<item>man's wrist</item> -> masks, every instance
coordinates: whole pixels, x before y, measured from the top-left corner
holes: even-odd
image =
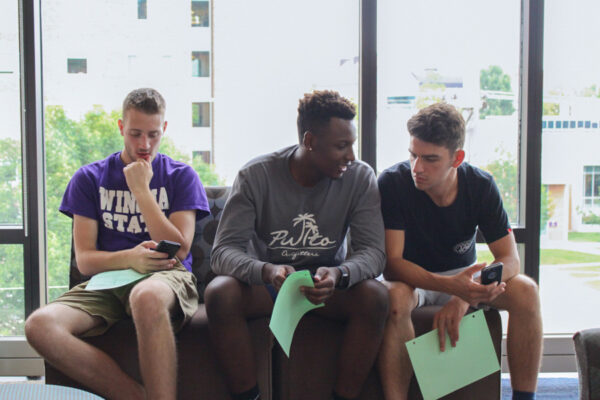
[[[337,270],[337,274],[335,287],[338,289],[344,289],[348,288],[349,284],[349,269],[345,266],[338,266],[334,268]]]
[[[261,273],[261,277],[264,283],[269,284],[271,283],[270,277],[273,264],[272,264],[265,262],[262,267]]]

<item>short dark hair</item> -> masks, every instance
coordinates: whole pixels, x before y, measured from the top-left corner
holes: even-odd
[[[448,148],[452,152],[463,148],[465,139],[465,122],[460,112],[453,106],[446,103],[436,103],[422,109],[408,120],[407,127],[410,135],[423,141]]]
[[[150,115],[159,114],[164,115],[166,107],[166,103],[162,95],[157,90],[150,88],[140,88],[132,91],[128,94],[123,102],[123,112],[122,117],[125,118],[126,112],[130,109],[135,109]]]
[[[319,134],[319,128],[327,124],[332,117],[336,117],[347,120],[351,120],[356,116],[355,106],[351,101],[341,96],[338,92],[328,90],[316,91],[310,93],[306,93],[303,98],[299,100],[297,124],[299,139],[302,143],[304,133],[309,130],[314,134]]]

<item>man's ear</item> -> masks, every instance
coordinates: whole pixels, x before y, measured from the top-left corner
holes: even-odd
[[[307,130],[306,132],[305,130],[303,137],[302,144],[308,151],[312,150],[314,144],[313,144],[315,137],[313,133],[311,131]]]
[[[167,121],[164,121],[163,128],[163,135],[166,130],[167,128]]]
[[[464,150],[460,149],[456,151],[455,151],[453,164],[451,165],[455,168],[458,168],[462,162],[463,162],[465,157],[465,153]]]
[[[118,125],[120,132],[121,135],[124,136],[123,128],[124,128],[123,120],[121,119],[118,120]]]

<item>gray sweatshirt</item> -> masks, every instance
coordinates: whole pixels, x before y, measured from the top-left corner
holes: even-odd
[[[360,161],[354,161],[340,179],[323,178],[315,187],[303,187],[294,180],[290,171],[289,162],[298,144],[252,160],[239,171],[220,220],[211,256],[211,268],[217,275],[229,275],[253,285],[262,285],[262,267],[266,262],[282,265],[290,265],[298,269],[315,269],[321,266],[345,266],[349,269],[350,285],[375,277],[382,273],[385,264],[384,233],[377,182],[373,171],[367,164]],[[351,251],[348,257],[346,237],[349,227],[351,232]]]

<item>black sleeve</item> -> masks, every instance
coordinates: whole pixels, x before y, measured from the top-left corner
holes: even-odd
[[[482,201],[478,223],[479,228],[483,234],[487,243],[491,243],[507,235],[511,229],[507,214],[504,208],[501,196],[492,177],[483,188],[481,197]]]
[[[400,230],[405,230],[405,223],[402,211],[402,200],[398,194],[400,193],[401,189],[400,185],[391,173],[383,172],[378,179],[378,183],[381,199],[381,208],[385,229]]]

